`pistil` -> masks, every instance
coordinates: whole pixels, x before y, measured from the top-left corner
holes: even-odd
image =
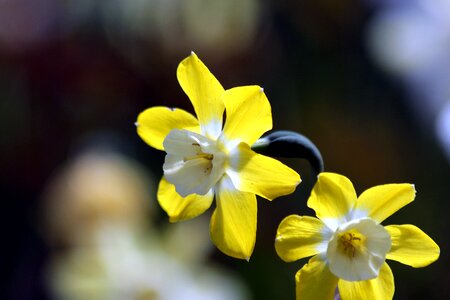
[[[357,250],[359,250],[362,246],[362,235],[358,232],[353,231],[349,231],[340,235],[339,240],[340,247],[341,249],[348,257],[353,258],[357,254]]]

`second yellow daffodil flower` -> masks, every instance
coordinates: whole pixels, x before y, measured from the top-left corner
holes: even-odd
[[[264,133],[272,128],[271,107],[262,88],[258,86],[244,86],[225,90],[215,77],[193,52],[192,54],[181,62],[177,70],[178,81],[193,105],[197,118],[182,109],[173,109],[165,107],[153,107],[144,111],[139,115],[136,123],[139,136],[149,145],[167,153],[163,167],[164,175],[159,184],[157,197],[161,206],[168,214],[171,222],[186,220],[200,215],[210,207],[215,194],[216,206],[210,222],[210,235],[213,242],[221,251],[230,256],[248,260],[252,254],[255,242],[257,222],[257,206],[255,194],[270,200],[276,197],[292,193],[300,182],[300,177],[296,172],[275,159],[255,153],[250,147]],[[223,125],[224,111],[226,115],[226,121]]]
[[[321,173],[307,203],[310,208],[314,209],[318,218],[306,216],[290,215],[280,223],[275,242],[275,247],[278,254],[284,261],[288,262],[311,256],[309,262],[296,273],[296,299],[334,299],[337,287],[341,299],[346,300],[368,299],[387,300],[392,299],[394,292],[394,279],[390,268],[384,260],[391,259],[415,267],[422,267],[428,265],[438,259],[440,251],[438,246],[431,238],[418,228],[412,225],[396,225],[382,226],[380,223],[396,211],[414,200],[416,192],[413,184],[389,184],[376,186],[365,191],[358,197],[349,179],[342,175],[331,173]]]

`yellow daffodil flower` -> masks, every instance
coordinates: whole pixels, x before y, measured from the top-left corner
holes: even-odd
[[[342,300],[365,299],[392,299],[394,292],[394,282],[392,272],[385,260],[390,259],[415,267],[424,267],[438,259],[440,251],[438,246],[431,238],[418,228],[412,225],[399,225],[381,226],[381,222],[401,208],[415,199],[415,186],[410,184],[389,184],[376,186],[365,191],[358,198],[350,180],[344,176],[332,173],[321,173],[308,201],[308,207],[314,209],[318,218],[306,216],[290,215],[280,223],[275,242],[276,251],[284,261],[289,262],[314,255],[305,266],[298,271],[296,277],[296,299],[333,299],[337,287]]]
[[[180,63],[177,70],[177,78],[182,88],[192,102],[197,118],[183,110],[164,107],[153,107],[143,111],[136,122],[138,135],[149,145],[167,153],[163,167],[164,175],[160,182],[157,195],[159,203],[169,216],[171,222],[186,220],[200,215],[211,206],[215,194],[216,206],[210,222],[210,235],[213,242],[221,251],[230,256],[248,260],[252,253],[255,244],[257,220],[257,207],[255,194],[270,200],[293,192],[300,181],[299,175],[294,171],[277,160],[256,153],[249,148],[265,132],[272,128],[271,107],[262,88],[258,86],[244,86],[225,90],[214,76],[195,54],[192,54]],[[226,112],[226,123],[222,125],[224,112]]]

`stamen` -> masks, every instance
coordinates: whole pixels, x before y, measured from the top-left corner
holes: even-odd
[[[346,254],[351,257],[355,257],[357,246],[359,249],[359,243],[361,242],[361,238],[355,233],[349,232],[345,232],[347,233],[342,234],[340,238],[339,239],[345,253]]]
[[[201,152],[196,155],[192,156],[184,157],[183,161],[185,162],[190,160],[197,159],[205,159],[211,161],[213,160],[214,156],[213,154],[203,153]]]

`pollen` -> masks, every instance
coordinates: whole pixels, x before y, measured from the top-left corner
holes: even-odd
[[[354,258],[358,253],[360,253],[364,244],[365,237],[358,232],[359,231],[352,230],[341,234],[339,237],[338,247],[344,254],[350,258]]]

